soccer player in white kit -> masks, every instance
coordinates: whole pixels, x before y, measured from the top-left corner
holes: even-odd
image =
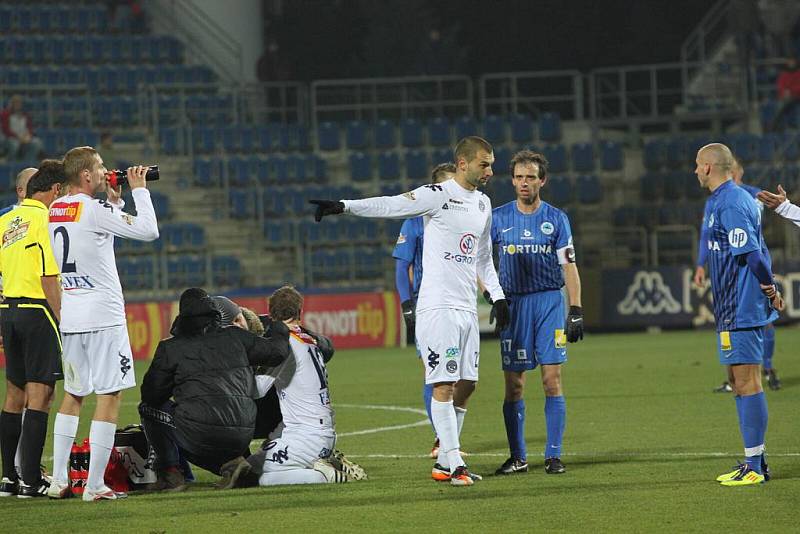
[[[159,235],[156,217],[145,179],[147,168],[139,166],[128,169],[128,178],[138,215],[134,217],[122,211],[121,187],[114,189],[108,184],[104,162],[93,147],[76,147],[67,152],[64,159],[65,172],[70,191],[51,205],[49,230],[56,260],[62,271],[62,319],[60,326],[63,342],[64,398],[54,424],[53,480],[47,495],[60,499],[70,494],[67,469],[71,447],[77,431],[83,398],[92,393],[96,394],[97,402],[89,433],[91,451],[88,478],[83,495],[84,502],[121,497],[104,484],[104,473],[113,447],[122,390],[135,386],[133,360],[127,330],[123,296],[114,253],[114,236],[147,241],[156,240]],[[108,200],[94,198],[98,192],[107,192]]]
[[[339,201],[311,200],[317,207],[315,218],[319,222],[323,216],[344,213],[373,218],[407,218],[422,215],[424,219],[423,276],[416,308],[417,320],[416,341],[426,367],[426,383],[434,384],[431,417],[440,441],[439,458],[432,471],[432,478],[460,486],[470,485],[481,478],[468,471],[460,453],[459,438],[468,400],[478,379],[479,347],[479,332],[476,299],[477,292],[476,277],[483,281],[492,298],[498,328],[503,329],[509,324],[510,312],[492,260],[491,229],[492,208],[489,198],[476,188],[485,184],[492,175],[493,149],[489,143],[478,137],[466,137],[458,142],[454,151],[456,169],[455,179],[438,184],[429,184],[398,196]]]
[[[328,377],[323,356],[313,337],[303,332],[300,326],[303,298],[293,287],[285,286],[273,292],[269,300],[269,310],[271,318],[276,321],[283,321],[290,330],[290,357],[273,372],[284,426],[281,436],[265,444],[264,449],[266,455],[259,485],[263,486],[278,485],[347,482],[347,477],[343,472],[334,468],[328,460],[334,449],[336,438],[334,418],[328,387]]]

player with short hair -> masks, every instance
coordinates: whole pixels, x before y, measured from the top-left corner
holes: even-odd
[[[329,460],[336,442],[333,411],[328,386],[328,377],[324,359],[315,339],[300,328],[300,321],[304,298],[294,287],[284,286],[275,291],[269,298],[269,309],[272,320],[283,322],[290,330],[290,357],[274,370],[274,386],[277,391],[284,427],[280,437],[264,444],[265,459],[258,485],[265,486],[292,484],[334,483],[346,482],[349,478],[343,471],[335,468]]]
[[[764,351],[763,337],[764,326],[773,322],[784,306],[782,298],[775,285],[769,262],[763,255],[763,237],[761,231],[761,215],[756,204],[748,192],[736,186],[732,179],[734,162],[731,151],[724,144],[712,143],[701,148],[697,153],[695,173],[701,186],[711,192],[707,217],[708,236],[707,240],[709,270],[718,335],[719,362],[727,367],[729,380],[734,390],[740,430],[744,443],[745,461],[730,472],[719,476],[717,480],[727,487],[762,483],[770,478],[765,455],[765,437],[768,415],[766,399],[761,385],[760,370]]]
[[[29,167],[21,170],[17,175],[15,181],[15,190],[17,197],[17,202],[9,206],[0,209],[0,216],[1,216],[15,208],[26,198],[26,190],[28,181],[38,170],[37,168]]]
[[[764,330],[764,344],[763,367],[764,374],[768,381],[768,385],[771,390],[778,390],[782,387],[776,371],[771,364],[775,347],[775,327],[769,323]],[[707,200],[704,207],[704,214],[699,233],[697,261],[697,265],[694,276],[694,284],[701,289],[705,284],[705,266],[708,254],[707,238],[708,234],[708,216],[709,201]],[[737,156],[733,155],[732,179],[736,185],[744,189],[756,200],[759,210],[763,216],[763,204],[757,199],[760,188],[743,183],[744,169],[742,162]],[[733,388],[726,379],[722,384],[712,391],[716,392],[732,392]],[[771,266],[771,257],[765,241],[761,251]]]
[[[86,146],[69,149],[64,158],[65,173],[70,187],[70,193],[57,200],[50,208],[50,233],[57,261],[62,268],[63,318],[60,328],[63,337],[64,395],[54,426],[53,479],[48,495],[54,499],[69,495],[67,472],[70,450],[78,428],[80,410],[85,397],[94,392],[97,402],[89,434],[91,453],[87,484],[83,494],[83,501],[114,499],[121,496],[105,486],[103,476],[113,446],[122,390],[135,386],[133,359],[128,336],[123,296],[114,253],[115,236],[151,242],[159,237],[157,221],[145,178],[147,167],[138,166],[127,169],[129,182],[138,216],[133,216],[122,211],[121,186],[113,188],[109,185],[103,160],[94,148]],[[108,200],[94,198],[99,192],[107,192]]]
[[[454,149],[455,179],[438,184],[429,184],[397,196],[338,201],[310,200],[316,205],[315,220],[320,221],[324,216],[344,213],[373,218],[395,218],[424,217],[423,275],[416,308],[417,319],[416,340],[426,366],[426,382],[435,385],[431,402],[431,417],[440,441],[438,460],[431,472],[434,480],[448,480],[455,486],[471,485],[481,478],[469,472],[460,452],[459,437],[466,411],[466,404],[477,383],[480,345],[476,297],[476,280],[479,276],[490,292],[499,329],[509,324],[509,309],[493,264],[490,234],[492,217],[490,199],[476,188],[486,184],[492,175],[493,147],[482,138],[471,136],[460,140]]]
[[[415,326],[416,322],[415,309],[417,299],[422,278],[422,259],[424,223],[422,217],[416,217],[403,222],[393,253],[396,263],[395,282],[401,305],[408,340],[415,342]],[[430,183],[437,184],[454,178],[456,169],[455,164],[451,163],[441,163],[432,170]],[[424,375],[425,366],[423,361],[423,399],[425,407],[432,425],[430,406],[433,388],[433,384],[425,384]],[[437,437],[430,454],[433,459],[438,456],[439,441]],[[417,355],[421,360],[421,353],[417,347]]]
[[[526,445],[524,437],[525,403],[524,399],[525,371],[540,367],[545,398],[544,408],[547,436],[544,455],[546,472],[551,475],[566,472],[561,457],[566,411],[561,379],[561,366],[566,360],[566,342],[576,342],[584,337],[580,278],[576,264],[571,230],[568,218],[564,212],[541,199],[540,192],[547,182],[548,161],[544,156],[529,150],[522,150],[512,157],[510,167],[516,200],[494,209],[492,223],[492,241],[499,254],[500,265],[499,272],[500,282],[508,298],[513,320],[509,328],[500,333],[502,364],[505,380],[505,396],[503,411],[510,455],[495,474],[525,473],[528,469]],[[570,305],[565,327],[564,298],[561,290],[566,285]]]
[[[61,162],[46,159],[26,185],[26,197],[17,208],[0,217],[0,267],[5,283],[0,324],[6,356],[6,395],[0,418],[0,455],[2,459],[2,479],[0,483],[0,496],[6,497],[16,495],[21,498],[43,497],[49,487],[40,470],[40,462],[46,435],[55,382],[63,378],[61,362],[61,342],[57,326],[61,316],[61,292],[58,281],[59,269],[54,257],[47,231],[47,207],[59,195],[64,176]],[[21,470],[16,469],[14,458],[21,448]]]

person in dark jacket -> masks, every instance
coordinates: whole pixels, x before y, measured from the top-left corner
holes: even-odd
[[[178,491],[185,488],[185,480],[179,468],[179,453],[196,465],[219,475],[221,465],[245,452],[253,436],[256,415],[255,396],[255,381],[252,367],[257,365],[276,366],[289,356],[289,333],[285,325],[274,324],[270,330],[270,337],[259,337],[237,327],[221,328],[221,313],[211,297],[201,288],[189,288],[181,295],[179,313],[170,329],[173,337],[160,342],[141,386],[140,416],[149,441],[155,452],[158,481],[149,489]]]

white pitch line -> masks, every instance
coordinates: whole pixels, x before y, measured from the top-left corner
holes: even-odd
[[[413,423],[388,426],[349,432],[337,433],[337,437],[343,437],[372,434],[377,433],[395,430],[399,430],[421,426],[430,424],[427,418]],[[336,404],[334,408],[350,408],[376,410],[397,411],[407,412],[427,416],[427,412],[421,409],[401,406],[381,405]]]
[[[705,452],[683,453],[625,453],[603,452],[599,452],[584,453],[580,452],[570,453],[563,453],[561,457],[619,457],[635,459],[637,458],[648,459],[671,458],[700,457],[736,457],[738,453],[734,452]],[[428,459],[431,457],[427,454],[348,454],[347,458],[390,459]],[[508,452],[501,453],[468,453],[468,457],[508,457]],[[767,452],[767,457],[800,457],[800,452],[778,453]]]

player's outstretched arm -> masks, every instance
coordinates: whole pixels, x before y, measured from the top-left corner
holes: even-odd
[[[446,196],[442,186],[437,184],[428,184],[413,191],[394,196],[373,197],[364,199],[335,201],[319,200],[310,200],[309,202],[317,206],[315,213],[315,220],[320,221],[323,216],[343,213],[347,213],[361,217],[376,218],[400,219],[432,214],[440,208],[443,202],[442,197]]]

